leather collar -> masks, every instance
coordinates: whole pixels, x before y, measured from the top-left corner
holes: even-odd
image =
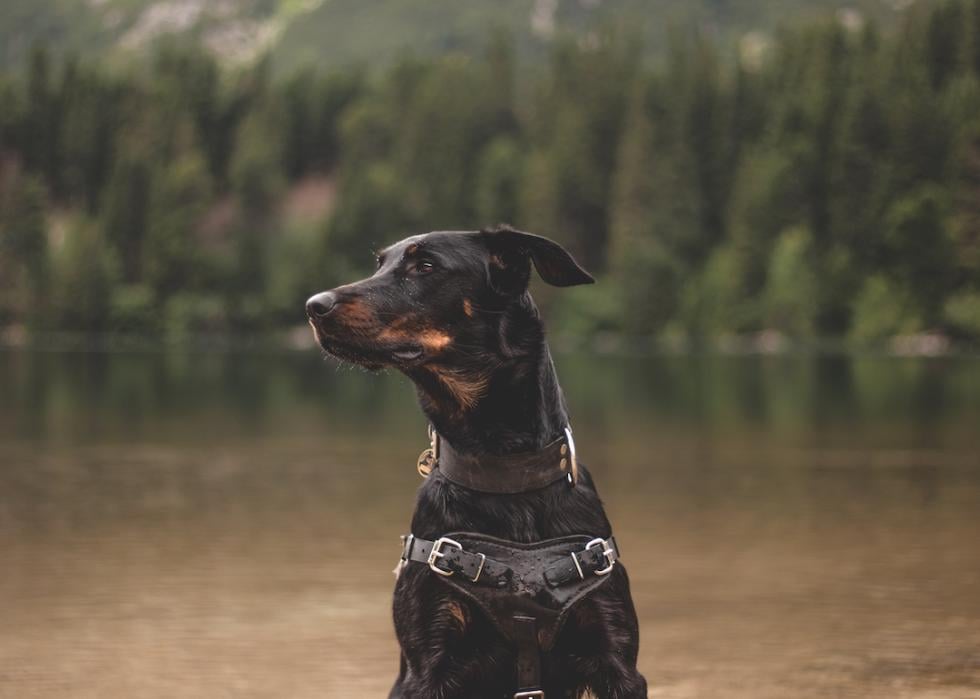
[[[442,477],[460,486],[479,492],[501,494],[515,494],[539,489],[565,478],[573,486],[577,483],[578,471],[574,442],[570,428],[565,428],[563,436],[538,451],[504,455],[472,455],[460,453],[430,428],[431,446],[419,457],[418,470],[425,477],[434,470]]]

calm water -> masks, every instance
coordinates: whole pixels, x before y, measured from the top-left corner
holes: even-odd
[[[413,461],[424,446],[424,424],[406,380],[327,365],[314,353],[195,354],[0,353],[0,697],[385,697],[398,665],[389,609],[393,568],[418,481]],[[582,458],[595,472],[630,570],[642,628],[641,667],[650,680],[652,698],[777,699],[803,697],[978,698],[980,690],[980,359],[661,357],[639,359],[558,357]]]

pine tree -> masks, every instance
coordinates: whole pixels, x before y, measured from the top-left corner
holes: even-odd
[[[195,230],[210,197],[211,181],[206,164],[198,154],[191,152],[182,156],[155,174],[152,179],[149,213],[143,249],[142,269],[144,278],[156,294],[158,299],[163,299],[176,291],[195,287],[201,257],[195,243]]]
[[[121,268],[121,279],[127,283],[136,283],[142,279],[143,247],[148,222],[150,199],[150,169],[144,158],[128,154],[117,160],[114,170],[107,186],[101,211],[101,223],[106,241],[116,252]]]
[[[957,150],[957,162],[954,171],[953,189],[952,193],[953,211],[951,216],[955,266],[957,270],[956,281],[980,292],[980,120],[964,130],[964,135]]]
[[[0,294],[7,297],[0,308],[0,314],[6,314],[22,320],[42,319],[46,310],[49,275],[47,232],[45,213],[47,204],[44,186],[38,177],[23,176],[16,179],[5,199],[0,198],[0,283]]]
[[[964,8],[959,0],[946,0],[930,12],[926,32],[925,60],[931,86],[935,90],[942,89],[959,67],[964,26],[967,18]]]
[[[89,220],[82,219],[67,233],[64,246],[57,258],[57,279],[55,299],[55,307],[59,329],[75,330],[89,333],[109,330],[112,292],[116,279],[117,267],[110,248],[106,246],[99,227]]]
[[[32,49],[26,87],[26,108],[22,129],[22,151],[27,169],[40,173],[53,191],[57,193],[60,176],[58,156],[59,113],[51,72],[49,54],[43,46],[37,45]]]

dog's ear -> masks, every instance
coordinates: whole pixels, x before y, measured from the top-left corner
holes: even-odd
[[[503,226],[483,232],[490,254],[489,263],[491,282],[496,288],[506,292],[522,292],[528,285],[531,261],[543,280],[552,286],[564,287],[594,283],[594,278],[580,266],[566,249],[548,238]]]

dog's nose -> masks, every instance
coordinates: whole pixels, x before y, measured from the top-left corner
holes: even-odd
[[[337,302],[337,296],[328,290],[312,296],[306,303],[306,311],[308,316],[312,318],[322,318],[328,315],[334,308]]]

